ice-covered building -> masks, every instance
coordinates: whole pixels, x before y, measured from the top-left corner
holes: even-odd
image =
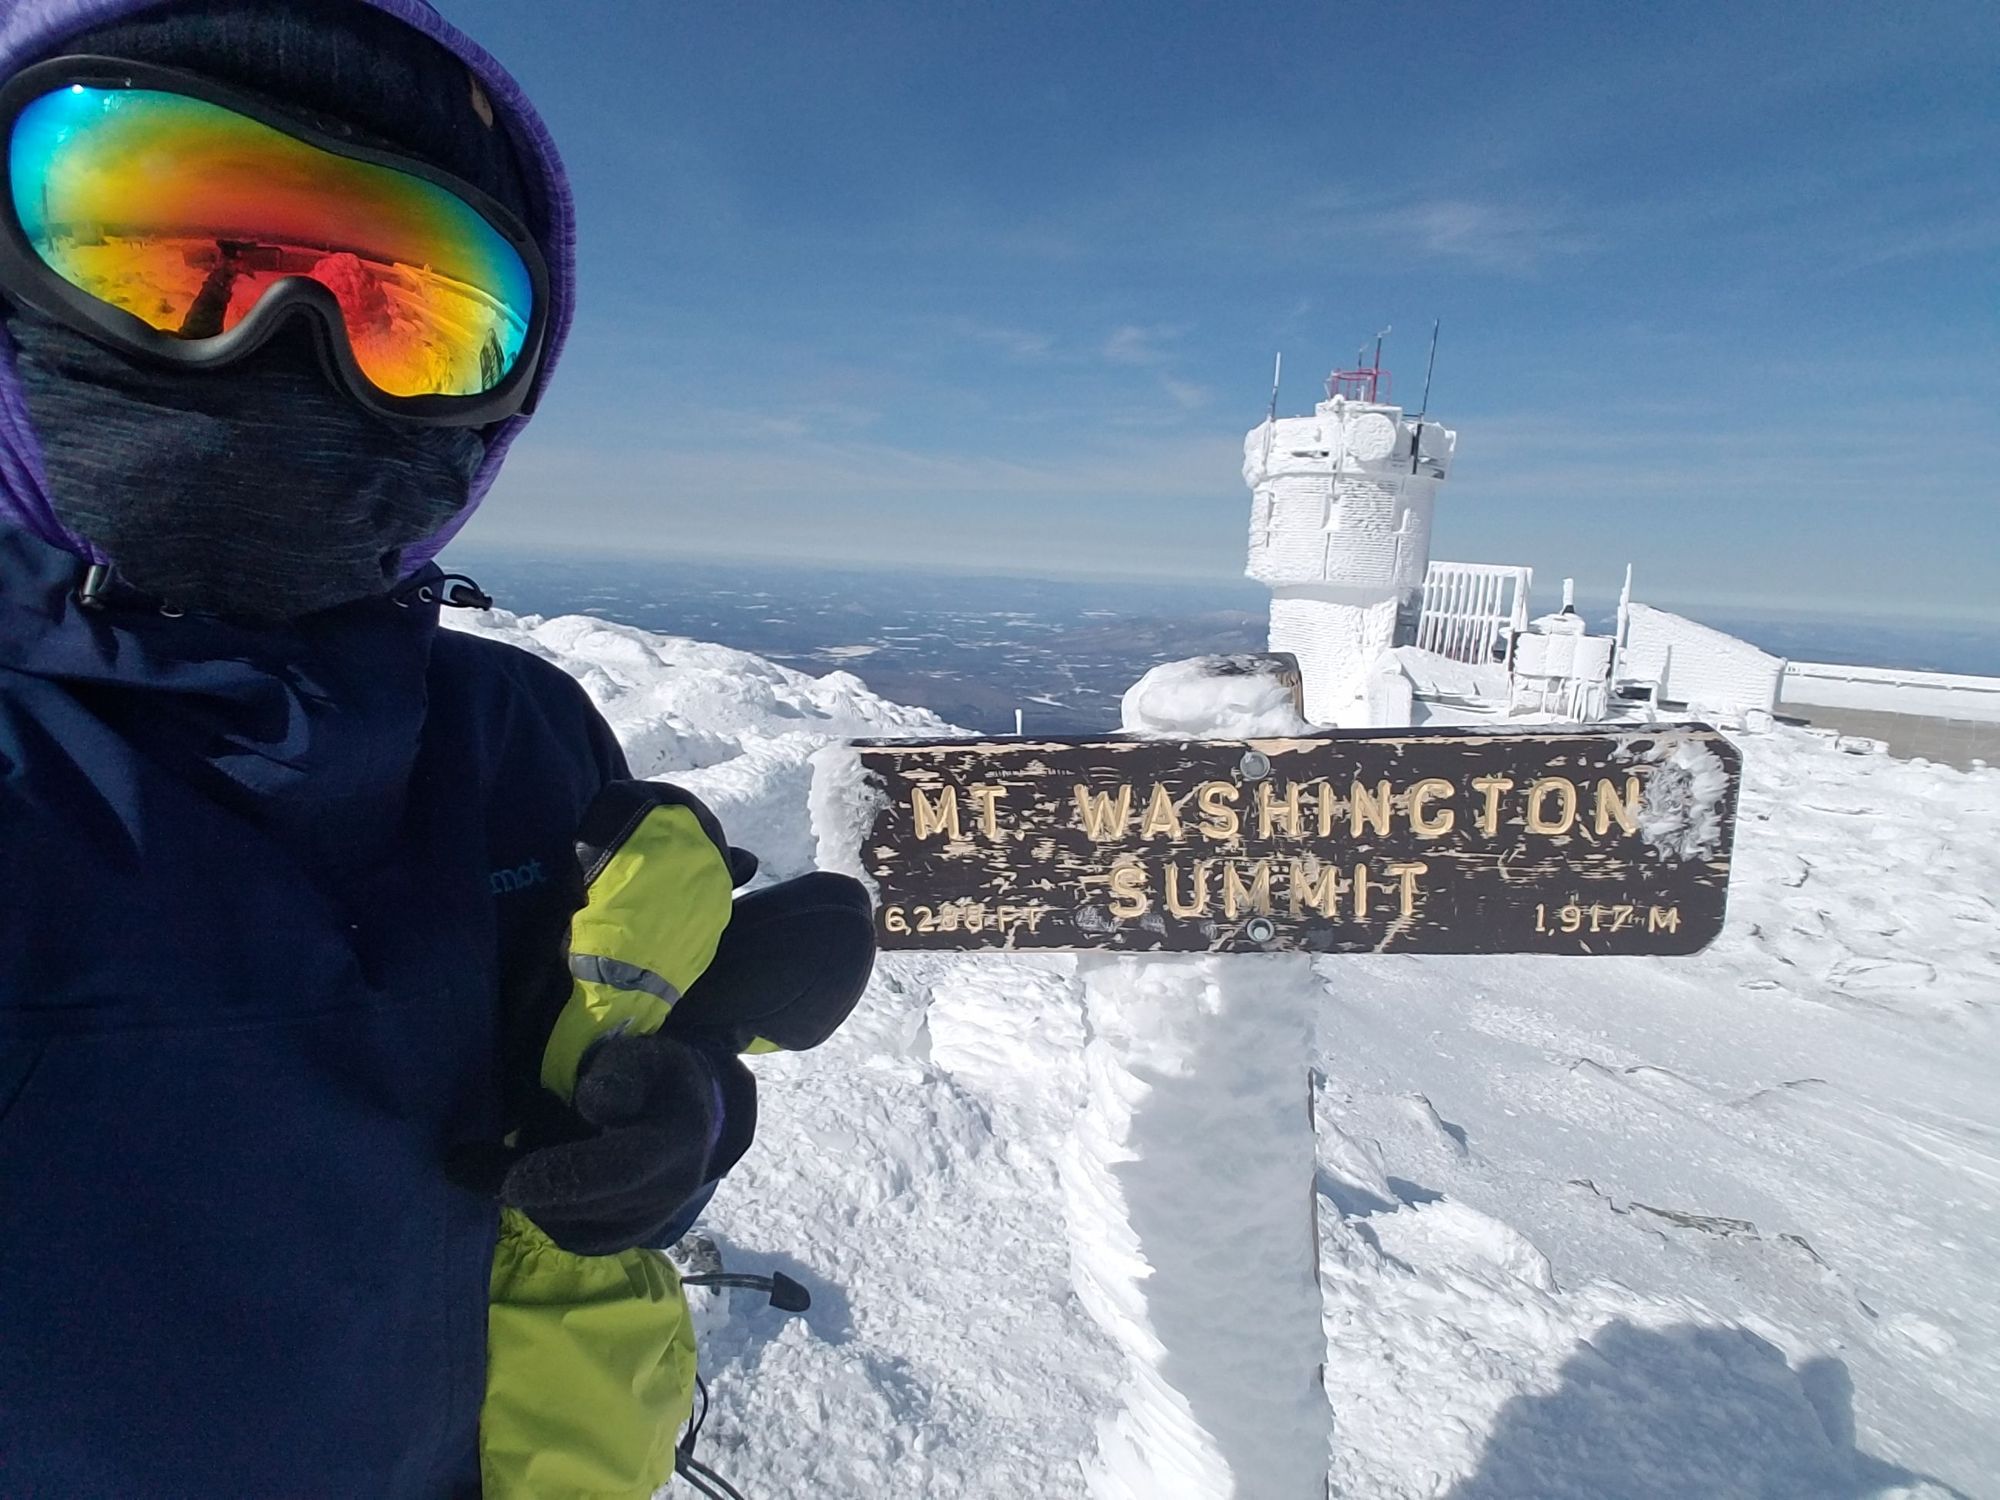
[[[1664,708],[1723,718],[1776,710],[1783,689],[1787,662],[1740,639],[1682,616],[1641,603],[1629,602],[1623,607],[1619,624],[1618,673],[1628,701],[1647,695]]]
[[[1449,475],[1457,433],[1390,402],[1378,347],[1375,365],[1335,372],[1311,417],[1271,417],[1246,434],[1243,473],[1252,494],[1247,575],[1271,588],[1269,650],[1296,658],[1303,681],[1304,715],[1314,725],[1392,727],[1426,719],[1516,715],[1583,721],[1689,711],[1728,725],[1775,711],[1787,663],[1735,637],[1630,599],[1630,570],[1613,631],[1595,634],[1575,611],[1568,580],[1561,612],[1529,620],[1530,569],[1519,566],[1431,561],[1431,533],[1439,486]]]
[[[1385,650],[1417,642],[1437,488],[1448,475],[1456,434],[1389,402],[1379,367],[1337,372],[1327,383],[1328,396],[1309,417],[1267,419],[1246,436],[1243,473],[1253,495],[1247,574],[1272,589],[1269,649],[1294,654],[1303,671],[1307,718],[1319,723],[1365,721],[1369,670]]]

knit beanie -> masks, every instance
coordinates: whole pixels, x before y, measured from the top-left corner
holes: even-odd
[[[404,22],[355,0],[184,0],[71,37],[54,55],[102,54],[183,69],[303,110],[340,119],[394,150],[415,156],[479,187],[520,217],[539,238],[544,233],[539,196],[529,193],[507,130],[461,60]]]

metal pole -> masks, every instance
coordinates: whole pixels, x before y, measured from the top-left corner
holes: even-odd
[[[1430,396],[1441,319],[1434,319],[1433,336],[1431,342],[1422,402],[1418,416],[1420,423],[1427,413],[1429,394]]]
[[[1418,416],[1412,446],[1411,475],[1416,474],[1421,448],[1421,438],[1423,433],[1434,371],[1439,331],[1441,319],[1434,319],[1433,336],[1431,342],[1421,407]]]

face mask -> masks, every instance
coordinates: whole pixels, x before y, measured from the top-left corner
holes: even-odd
[[[24,396],[41,444],[54,508],[64,524],[108,555],[123,580],[179,609],[255,622],[286,621],[387,591],[398,580],[402,548],[435,533],[465,505],[486,445],[476,429],[424,427],[374,415],[333,388],[305,326],[296,323],[242,363],[214,372],[178,372],[129,360],[35,314],[9,311],[6,320]]]

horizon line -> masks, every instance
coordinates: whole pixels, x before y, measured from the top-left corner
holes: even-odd
[[[551,556],[582,560],[711,563],[799,572],[847,572],[894,575],[943,574],[962,579],[1002,581],[1016,580],[1078,585],[1097,583],[1129,585],[1197,584],[1217,589],[1265,590],[1242,573],[1221,573],[1170,568],[1113,569],[835,557],[812,559],[773,556],[699,545],[671,549],[658,547],[608,548],[601,543],[497,538],[461,538],[454,538],[449,547],[472,553],[483,551],[528,559]],[[1824,620],[1845,619],[1930,625],[1965,631],[2000,630],[2000,608],[1983,612],[1935,610],[1913,605],[1864,604],[1789,596],[1706,595],[1669,589],[1635,595],[1635,601],[1681,609],[1708,609]],[[1616,594],[1577,590],[1578,601],[1615,602]]]

